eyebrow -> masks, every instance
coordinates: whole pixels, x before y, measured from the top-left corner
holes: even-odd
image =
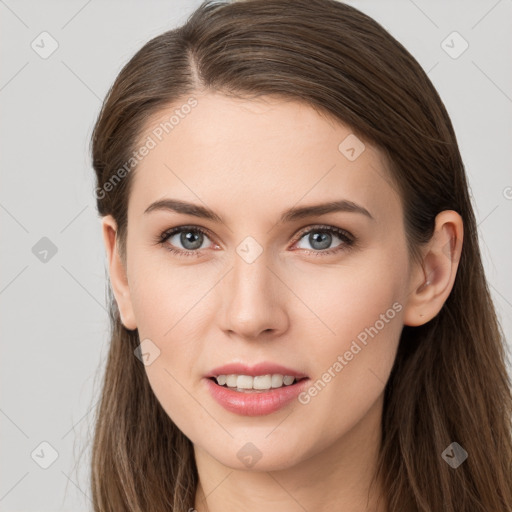
[[[348,212],[361,214],[372,220],[375,220],[369,211],[360,205],[351,201],[343,199],[309,206],[299,207],[293,207],[285,211],[279,220],[279,224],[290,222],[317,215],[323,215],[335,212]],[[182,214],[186,214],[220,223],[224,223],[221,217],[208,208],[176,199],[162,199],[151,204],[144,212],[144,214],[159,210],[167,210]]]

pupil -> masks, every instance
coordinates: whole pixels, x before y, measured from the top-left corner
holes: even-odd
[[[181,234],[180,241],[185,249],[189,250],[193,250],[201,247],[202,243],[202,234],[198,232],[189,231],[187,232],[182,232]],[[193,245],[186,245],[190,243]]]
[[[316,232],[318,233],[310,234],[309,238],[310,243],[312,247],[320,250],[328,248],[330,245],[332,236],[328,233],[322,233]],[[315,247],[315,243],[318,243],[320,240],[320,245]]]

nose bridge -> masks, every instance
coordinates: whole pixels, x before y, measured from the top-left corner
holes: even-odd
[[[236,254],[234,255],[233,270],[231,277],[231,292],[234,298],[239,305],[254,303],[254,306],[264,307],[264,303],[269,301],[270,298],[272,274],[268,268],[272,263],[270,260],[270,251],[264,249],[259,243],[256,247],[257,242],[249,241],[243,241],[236,249]]]
[[[274,330],[281,330],[285,316],[279,300],[280,295],[279,282],[268,267],[273,267],[271,251],[266,249],[251,237],[247,237],[237,246],[233,259],[233,268],[225,284],[222,288],[224,309],[224,327],[247,337],[255,337],[261,332],[269,329]]]

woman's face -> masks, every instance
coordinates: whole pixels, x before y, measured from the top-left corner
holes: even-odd
[[[164,410],[196,447],[227,467],[271,470],[288,468],[344,441],[355,427],[366,425],[367,434],[378,432],[384,387],[393,365],[411,285],[401,202],[379,150],[357,139],[348,127],[327,119],[305,104],[268,97],[245,101],[211,93],[196,96],[197,104],[189,109],[177,104],[152,119],[140,140],[149,148],[134,174],[128,210],[127,257],[127,288],[121,312],[126,327],[139,329],[149,382]],[[239,364],[249,368],[227,368],[220,373],[245,375],[288,374],[308,377],[295,384],[261,392],[224,389],[209,379],[219,366]],[[195,205],[197,215],[151,205],[164,200]],[[270,386],[273,378],[252,379],[231,377],[230,384]],[[307,207],[336,202],[345,207],[319,209],[308,214]],[[172,228],[186,227],[159,243]]]

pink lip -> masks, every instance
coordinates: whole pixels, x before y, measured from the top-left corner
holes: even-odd
[[[278,374],[292,376],[300,379],[308,376],[293,369],[285,367],[281,365],[268,362],[262,362],[253,366],[249,366],[239,363],[232,363],[217,367],[211,370],[211,372],[206,376],[207,378],[216,377],[220,375],[228,375],[233,374],[239,375],[258,376],[256,375]]]
[[[245,416],[251,416],[266,415],[275,412],[293,401],[309,385],[310,379],[306,378],[291,385],[262,392],[250,392],[248,393],[235,391],[219,385],[209,377],[202,380],[204,380],[211,395],[217,402],[227,410],[234,413]],[[292,375],[296,372],[290,372],[287,368],[286,372],[268,372],[271,373],[283,373],[288,375]],[[238,366],[237,373],[241,370]],[[220,367],[224,371],[225,367]]]

